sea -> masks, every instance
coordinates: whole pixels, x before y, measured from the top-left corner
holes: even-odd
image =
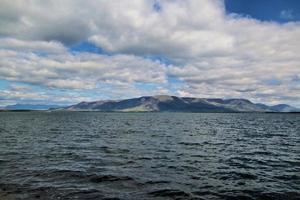
[[[291,200],[300,199],[300,114],[255,113],[121,113],[56,111],[52,112],[35,111],[37,112],[0,112],[0,200],[7,200],[21,199],[30,200],[34,199],[51,200],[102,199],[109,200],[155,200],[182,199],[205,200]]]

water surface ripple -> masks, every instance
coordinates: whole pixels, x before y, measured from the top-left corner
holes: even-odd
[[[263,200],[274,199],[300,199],[300,114],[233,114],[177,113],[117,113],[83,112],[8,112],[0,114],[0,199],[122,199],[126,200],[139,199],[230,199],[244,200],[259,199]]]

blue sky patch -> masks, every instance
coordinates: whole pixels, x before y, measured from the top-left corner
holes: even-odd
[[[264,21],[275,21],[281,23],[292,21],[300,21],[300,0],[225,0],[225,5],[227,13],[236,13],[245,16],[249,16],[256,19]]]
[[[159,12],[163,9],[162,8],[159,2],[157,1],[155,1],[153,5],[153,9],[158,12]]]
[[[104,50],[103,49],[98,47],[93,44],[86,41],[82,41],[82,42],[76,44],[69,47],[70,51],[73,52],[85,52],[101,54],[106,54]]]

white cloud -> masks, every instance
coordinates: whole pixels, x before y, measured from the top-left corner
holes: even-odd
[[[12,38],[0,38],[0,49],[13,50],[27,52],[47,53],[53,53],[58,54],[63,53],[67,50],[66,49],[61,43],[53,41],[48,42],[44,41],[25,41]]]
[[[271,22],[263,22],[253,19],[235,15],[226,15],[223,0],[107,0],[86,1],[82,0],[48,1],[25,1],[19,0],[13,1],[1,0],[0,15],[0,35],[5,36],[0,41],[0,76],[7,80],[27,82],[52,87],[84,89],[98,88],[97,84],[107,84],[124,85],[136,94],[141,94],[140,90],[133,89],[135,83],[141,82],[165,84],[160,91],[169,92],[167,88],[167,74],[183,81],[184,86],[177,90],[179,94],[192,96],[245,97],[256,101],[271,102],[282,102],[287,101],[299,106],[300,98],[299,92],[300,60],[299,54],[300,48],[300,22],[293,22],[282,24]],[[109,52],[117,55],[110,56],[85,53],[72,54],[67,52],[65,45],[73,44],[77,42],[87,40]],[[142,58],[149,55],[166,57],[174,65],[170,66]],[[282,16],[291,16],[293,11],[283,11]],[[153,8],[155,2],[159,3],[161,9],[157,10]],[[270,84],[270,80],[279,80],[279,85]],[[47,55],[39,55],[38,52],[43,52]]]
[[[21,88],[16,89],[12,87],[13,88],[8,88],[10,89],[0,91],[0,99],[1,101],[6,100],[6,101],[8,100],[13,101],[30,99],[33,100],[43,100],[46,98],[48,98],[49,97],[45,95],[40,93],[35,92],[27,88],[25,89],[26,88],[21,89]]]
[[[100,55],[88,53],[78,53],[74,55],[67,52],[59,54],[48,54],[45,56],[30,52],[6,50],[0,50],[0,78],[12,81],[18,81],[59,88],[88,89],[95,89],[99,83],[112,83],[133,84],[138,82],[145,83],[166,83],[166,65],[153,61],[130,55],[113,55],[115,56]]]
[[[80,102],[81,101],[92,101],[92,99],[88,97],[81,93],[69,91],[65,93],[58,93],[52,90],[36,91],[31,87],[30,86],[10,85],[8,88],[0,91],[0,107],[8,105],[11,105],[19,103],[28,104],[26,103],[33,104],[51,104],[64,105],[68,105]]]

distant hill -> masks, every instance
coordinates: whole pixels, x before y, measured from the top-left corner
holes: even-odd
[[[63,108],[63,110],[80,111],[97,111],[120,112],[299,112],[299,109],[283,104],[272,106],[268,106],[264,104],[256,104],[246,99],[230,99],[208,98],[201,98],[181,97],[162,95],[157,96],[147,96],[136,98],[120,100],[111,100],[88,102],[81,102],[81,103]]]
[[[2,108],[2,109],[7,110],[43,110],[56,109],[61,107],[63,106],[55,105],[51,105],[35,104],[17,104],[13,105],[10,105]]]
[[[298,109],[294,107],[292,107],[286,104],[277,104],[279,105],[271,106],[271,109],[281,112],[300,112],[300,109]]]

